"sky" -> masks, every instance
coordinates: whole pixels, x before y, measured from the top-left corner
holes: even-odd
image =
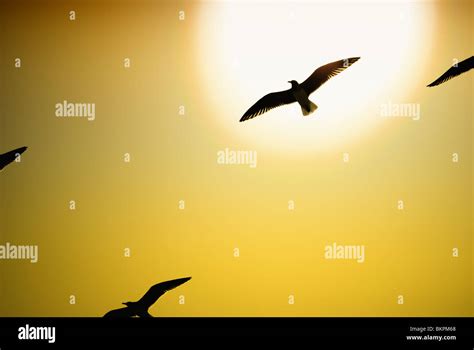
[[[0,245],[37,245],[39,261],[0,259],[0,316],[100,316],[128,301],[139,299],[153,283],[192,275],[192,280],[163,296],[149,311],[155,316],[473,316],[473,106],[473,72],[467,73],[434,88],[425,87],[455,63],[473,55],[474,4],[469,1],[369,1],[261,1],[80,1],[4,2],[0,5],[1,75],[0,153],[25,145],[29,150],[0,174]],[[264,94],[289,88],[288,80],[302,81],[321,65],[350,56],[362,58],[309,96],[319,109],[305,118],[297,104],[287,105],[241,124],[238,119]],[[65,103],[94,104],[95,118],[56,116],[57,105]],[[335,245],[363,248],[364,261],[348,258],[328,259],[325,252]],[[222,164],[218,156],[224,152],[242,152],[255,158],[255,164]]]

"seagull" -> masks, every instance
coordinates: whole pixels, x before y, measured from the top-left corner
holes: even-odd
[[[242,122],[262,114],[274,108],[291,103],[298,102],[301,107],[302,112],[305,117],[315,111],[318,107],[307,97],[327,81],[360,59],[360,57],[353,57],[329,63],[318,68],[301,84],[294,80],[288,81],[291,85],[291,89],[271,93],[266,95],[259,100],[251,107],[245,113],[239,121]]]
[[[474,68],[474,56],[471,56],[471,57],[464,60],[454,65],[446,71],[446,72],[433,82],[431,84],[427,85],[427,87],[431,87],[439,85],[459,75],[468,71],[473,68]]]
[[[182,278],[159,283],[151,287],[139,301],[135,302],[127,302],[123,303],[126,307],[109,311],[103,316],[106,318],[126,318],[136,316],[146,318],[154,317],[148,313],[148,309],[164,294],[168,291],[171,290],[188,281],[192,278],[187,276],[186,278]]]
[[[15,161],[20,154],[27,150],[27,147],[21,147],[19,148],[0,155],[0,172],[6,166],[11,163]]]

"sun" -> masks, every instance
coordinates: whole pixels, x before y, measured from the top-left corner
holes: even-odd
[[[379,116],[380,103],[389,100],[405,100],[411,91],[403,81],[409,81],[414,71],[418,71],[416,56],[421,44],[426,48],[430,46],[430,34],[434,21],[426,7],[433,7],[428,3],[422,5],[409,2],[390,3],[332,2],[280,2],[268,3],[207,2],[200,4],[199,17],[196,30],[198,59],[200,78],[212,108],[215,120],[227,132],[236,134],[242,142],[254,148],[289,154],[312,152],[325,152],[359,141],[362,135],[375,132],[384,120]],[[337,60],[360,55],[359,61],[326,83],[309,98],[318,105],[317,112],[303,118],[299,105],[295,104],[278,108],[243,123],[239,123],[240,117],[250,106],[267,93],[291,88],[287,81],[294,79],[301,83],[319,66]]]

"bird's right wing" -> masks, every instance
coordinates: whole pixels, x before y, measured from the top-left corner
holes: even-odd
[[[274,92],[266,95],[259,100],[251,107],[245,113],[240,120],[241,123],[246,120],[251,119],[268,111],[272,109],[283,105],[292,103],[297,101],[296,100],[291,91],[291,89],[278,92]]]
[[[360,57],[352,57],[329,63],[318,68],[302,83],[299,85],[304,89],[308,96],[317,89],[324,83],[344,70],[360,59]]]
[[[17,149],[16,149],[0,155],[0,170],[1,170],[6,166],[11,163],[14,162],[18,155],[22,154],[25,150],[26,152],[27,147],[22,147]]]
[[[191,279],[191,276],[186,278],[182,278],[163,282],[152,286],[138,302],[139,303],[147,308],[154,304],[159,297],[166,293],[166,292],[175,288]]]
[[[131,309],[132,308],[126,307],[125,308],[115,309],[108,312],[102,317],[107,318],[126,318],[133,317],[134,315]]]
[[[445,82],[463,73],[468,71],[473,68],[474,68],[474,56],[471,56],[471,57],[465,60],[460,62],[455,66],[453,66],[446,71],[446,72],[433,82],[426,86],[431,87],[436,86]]]

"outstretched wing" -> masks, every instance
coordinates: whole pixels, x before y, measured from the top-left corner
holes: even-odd
[[[329,63],[316,69],[300,86],[304,89],[308,96],[317,89],[328,80],[344,70],[360,59],[360,57],[353,57],[351,58],[344,59],[330,63]]]
[[[266,95],[259,100],[251,107],[245,113],[240,120],[240,122],[251,119],[268,111],[279,106],[296,102],[296,100],[291,91],[291,89],[278,92],[274,92]]]
[[[168,281],[157,284],[151,287],[141,299],[136,303],[139,303],[145,307],[148,308],[155,303],[158,299],[160,297],[168,291],[171,290],[188,281],[192,278],[188,277],[186,278],[182,278]]]
[[[0,170],[1,170],[6,166],[11,163],[16,159],[18,155],[24,153],[22,152],[26,151],[27,147],[22,147],[17,149],[16,149],[0,155]]]
[[[461,62],[459,62],[455,67],[454,65],[446,71],[446,72],[433,82],[426,86],[431,87],[436,86],[445,82],[459,75],[468,71],[473,68],[474,68],[474,56],[471,56],[471,57]]]
[[[127,318],[135,316],[134,313],[131,308],[127,307],[123,308],[117,309],[115,309],[108,312],[102,317],[106,318]]]

